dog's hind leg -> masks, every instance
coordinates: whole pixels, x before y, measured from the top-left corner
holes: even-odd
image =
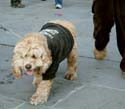
[[[74,45],[74,46],[71,52],[67,58],[67,71],[65,75],[65,78],[69,80],[72,80],[77,79],[77,56],[78,58],[77,53],[77,46],[76,41]]]

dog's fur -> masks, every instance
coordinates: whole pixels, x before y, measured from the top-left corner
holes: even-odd
[[[23,69],[27,71],[26,66],[28,67],[29,63],[32,67],[29,72],[33,72],[34,77],[33,84],[38,86],[37,87],[35,94],[31,97],[31,99],[30,103],[36,105],[40,103],[42,103],[47,102],[48,96],[49,96],[52,84],[52,80],[42,80],[42,74],[46,73],[46,71],[52,63],[52,59],[51,52],[48,47],[47,41],[46,37],[38,32],[34,33],[30,33],[26,34],[19,42],[18,41],[14,49],[13,57],[12,62],[12,67],[13,73],[16,78],[21,78]],[[67,70],[65,74],[65,78],[69,80],[73,80],[77,78],[77,48],[76,37],[76,33],[75,28],[72,23],[69,22],[64,20],[54,20],[49,22],[52,23],[58,24],[64,27],[69,30],[72,35],[74,40],[74,44],[72,49],[70,53],[67,57]],[[38,66],[40,66],[39,70],[38,67]]]

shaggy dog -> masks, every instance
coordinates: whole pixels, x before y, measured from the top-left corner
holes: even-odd
[[[30,102],[31,104],[38,105],[36,104],[47,102],[48,97],[52,86],[53,80],[56,74],[60,62],[67,58],[67,70],[65,74],[65,78],[69,80],[73,80],[77,78],[77,50],[76,35],[75,28],[72,23],[69,22],[64,20],[52,20],[54,21],[50,21],[42,27],[42,29],[38,32],[29,33],[24,36],[16,45],[13,52],[12,65],[13,75],[17,78],[21,78],[22,74],[22,70],[24,72],[25,70],[25,74],[30,75],[34,75],[33,85],[37,86],[36,92],[32,95]]]

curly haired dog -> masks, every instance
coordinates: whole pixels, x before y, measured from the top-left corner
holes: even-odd
[[[64,20],[53,20],[45,24],[39,32],[35,32],[26,34],[16,45],[13,52],[12,64],[12,68],[14,76],[17,78],[21,78],[22,76],[22,71],[26,73],[28,75],[34,75],[33,85],[37,86],[36,92],[32,95],[30,102],[31,104],[38,105],[36,104],[47,102],[48,96],[49,96],[53,81],[60,63],[62,61],[66,58],[67,58],[67,70],[65,76],[65,78],[69,80],[73,80],[77,78],[77,50],[76,35],[75,28],[72,23],[69,22]]]

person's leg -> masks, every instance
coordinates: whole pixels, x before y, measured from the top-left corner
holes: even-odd
[[[62,5],[63,0],[55,0],[56,5],[57,4],[61,4]]]
[[[120,67],[123,72],[123,73],[125,77],[125,12],[124,14],[125,6],[124,8],[125,4],[125,1],[123,0],[117,0],[116,5],[117,8],[116,13],[115,21],[116,25],[117,41],[118,49],[122,57],[121,64],[120,62]]]
[[[14,5],[18,3],[21,3],[21,0],[11,0],[11,4]]]
[[[55,0],[55,4],[57,9],[61,9],[63,4],[63,0]]]
[[[95,41],[95,45],[94,54],[96,59],[104,59],[106,55],[106,47],[110,39],[109,36],[109,34],[113,25],[114,25],[114,19],[113,15],[114,17],[113,4],[113,0],[94,0],[92,8],[92,11],[94,15],[93,16],[94,29],[94,33],[93,33]]]
[[[26,6],[20,2],[22,1],[20,0],[11,0],[11,7],[18,8],[22,8]]]

